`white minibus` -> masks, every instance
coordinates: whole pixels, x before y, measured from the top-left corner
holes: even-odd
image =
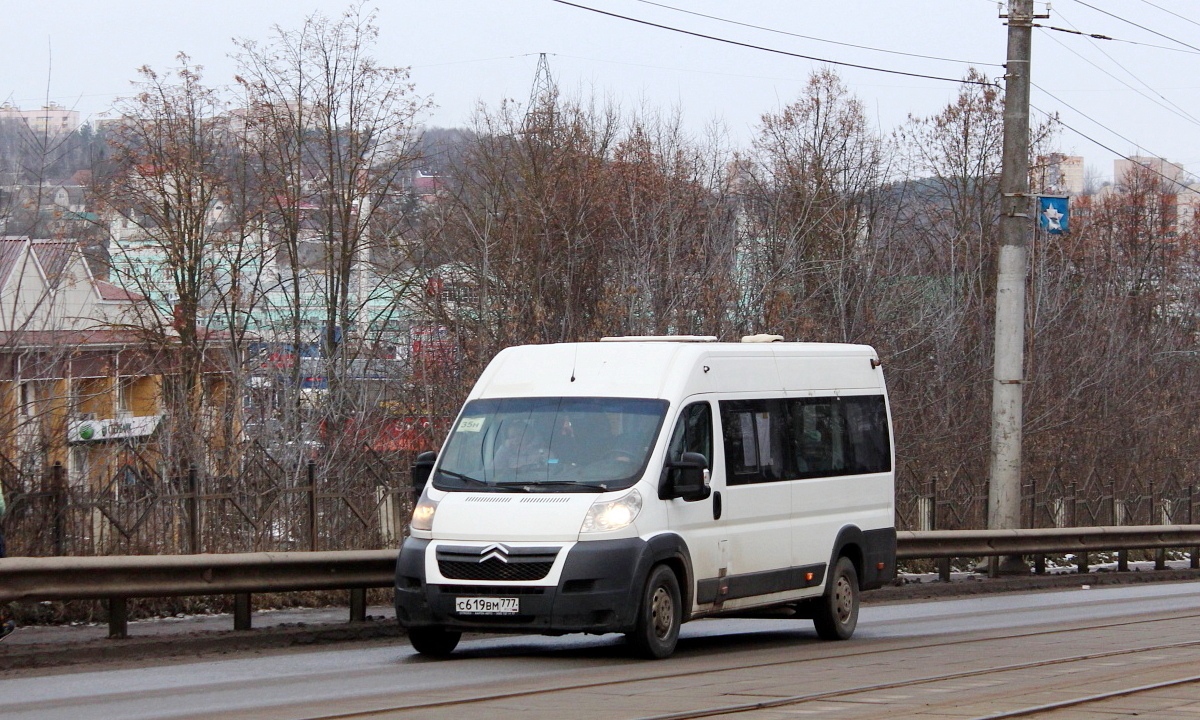
[[[878,587],[895,574],[894,461],[889,407],[880,361],[871,346],[781,342],[774,336],[754,336],[737,343],[701,336],[607,338],[598,342],[510,347],[497,354],[476,382],[439,454],[424,453],[414,465],[414,491],[420,493],[397,563],[395,602],[397,617],[417,652],[438,657],[452,653],[462,633],[623,633],[640,656],[663,659],[675,650],[681,623],[705,617],[772,613],[811,618],[821,639],[847,639],[856,627],[860,590]]]

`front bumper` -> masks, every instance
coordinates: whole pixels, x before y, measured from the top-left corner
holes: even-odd
[[[497,585],[477,584],[430,584],[426,582],[425,565],[431,541],[408,538],[403,545],[397,561],[395,604],[398,622],[406,628],[436,626],[458,631],[536,633],[547,634],[628,632],[633,630],[640,601],[641,582],[650,567],[649,545],[638,538],[575,543],[568,551],[557,585],[550,586],[527,583]],[[461,597],[518,597],[520,611],[514,615],[471,615],[455,613],[455,599]]]

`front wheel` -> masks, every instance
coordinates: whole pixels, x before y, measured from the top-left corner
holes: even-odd
[[[640,656],[650,659],[662,659],[670,656],[676,647],[682,619],[681,595],[677,578],[668,567],[661,565],[654,568],[647,581],[642,597],[635,630],[627,635],[628,640]]]
[[[449,656],[457,645],[461,637],[461,632],[447,630],[441,627],[418,627],[407,630],[412,647],[419,653],[426,656],[443,658]]]
[[[859,589],[857,573],[853,564],[847,557],[840,557],[835,565],[823,596],[817,600],[813,621],[819,637],[826,640],[845,640],[851,637],[856,627],[859,608]]]

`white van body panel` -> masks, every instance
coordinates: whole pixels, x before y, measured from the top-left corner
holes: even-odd
[[[430,532],[412,532],[413,539],[425,541],[422,582],[449,588],[478,584],[441,575],[435,556],[439,546],[471,546],[485,550],[493,544],[562,547],[550,574],[530,585],[556,587],[568,556],[590,545],[620,540],[652,542],[675,536],[686,551],[688,619],[814,598],[825,592],[824,578],[844,539],[877,533],[885,546],[890,533],[891,551],[857,557],[861,570],[875,581],[894,571],[894,443],[887,418],[888,472],[738,483],[727,477],[726,443],[739,429],[722,425],[722,403],[880,396],[890,418],[883,375],[875,350],[865,345],[802,343],[636,342],[629,341],[522,346],[504,349],[492,360],[468,395],[467,401],[521,398],[607,398],[663,400],[668,403],[664,419],[650,449],[643,474],[629,487],[612,491],[496,492],[442,491],[430,484],[424,494],[438,503]],[[706,500],[660,499],[659,491],[672,434],[685,410],[697,403],[708,404],[712,419],[711,498]],[[611,533],[581,534],[581,526],[593,503],[604,502],[633,491],[641,494],[641,510],[631,525]],[[521,585],[517,582],[491,582],[498,588]],[[562,631],[595,631],[575,624]],[[492,625],[469,625],[462,628],[492,630]],[[547,632],[559,627],[552,622],[540,626]]]
[[[538,494],[449,492],[440,494],[440,500],[432,531],[435,537],[467,541],[494,542],[512,542],[528,540],[559,542],[572,542],[578,539],[581,525],[596,495],[569,493]]]

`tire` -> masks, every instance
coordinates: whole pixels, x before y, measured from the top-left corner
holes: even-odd
[[[834,567],[823,596],[818,599],[813,618],[813,622],[819,637],[825,640],[845,640],[851,637],[856,627],[859,609],[859,584],[856,570],[852,562],[846,557],[840,557]]]
[[[673,572],[665,565],[658,565],[651,571],[641,598],[635,630],[627,635],[627,639],[639,656],[649,659],[662,659],[670,656],[675,651],[682,619],[682,604],[678,580]]]
[[[408,634],[411,645],[420,654],[431,657],[444,658],[451,654],[461,639],[461,632],[447,630],[441,627],[419,627],[409,629]]]

